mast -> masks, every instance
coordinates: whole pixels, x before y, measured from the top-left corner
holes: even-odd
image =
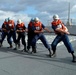
[[[70,3],[69,1],[68,10],[68,22],[70,26]]]
[[[68,4],[68,18],[67,25],[71,25],[70,14],[70,1]]]

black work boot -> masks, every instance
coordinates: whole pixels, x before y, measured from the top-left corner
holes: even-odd
[[[76,60],[76,56],[73,56],[73,58],[72,62],[74,62],[75,64]]]
[[[32,46],[32,52],[34,53],[38,52],[36,50],[36,47],[33,48]]]
[[[27,52],[26,47],[25,45],[23,51],[26,52]]]
[[[0,41],[0,47],[2,47],[2,43]]]
[[[49,50],[49,57],[51,57],[52,53],[51,54],[51,49],[47,49]]]
[[[71,52],[73,60],[72,61],[72,62],[76,62],[76,55],[75,57],[74,52]]]
[[[53,55],[52,53],[51,57],[56,57],[56,50],[51,50],[53,51]]]
[[[15,44],[15,48],[12,50],[18,50],[18,46],[19,45]]]
[[[30,51],[30,47],[28,45],[27,47],[27,52],[29,52]]]
[[[18,43],[18,47],[20,50],[21,46],[20,43]]]
[[[13,47],[11,43],[9,47],[6,48],[12,48]]]

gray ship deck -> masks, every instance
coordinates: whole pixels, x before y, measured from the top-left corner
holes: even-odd
[[[71,60],[72,60],[71,56],[67,51],[65,47],[66,46],[61,45],[63,46],[58,46],[57,49],[57,57],[53,58],[51,58],[45,55],[49,54],[48,53],[48,50],[41,44],[37,44],[37,52],[36,54],[32,54],[24,53],[20,52],[20,50],[16,51],[7,48],[8,44],[7,45],[6,41],[4,41],[3,45],[4,46],[0,48],[0,75],[76,75],[76,63],[72,63]],[[76,53],[76,41],[74,42],[72,42],[73,47],[75,50],[75,55]]]

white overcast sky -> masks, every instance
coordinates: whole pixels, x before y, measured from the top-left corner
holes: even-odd
[[[0,0],[0,27],[1,25],[5,19],[5,18],[9,17],[15,21],[16,24],[17,19],[22,19],[22,20],[25,24],[26,26],[32,17],[34,18],[35,17],[39,17],[43,24],[46,25],[48,20],[52,21],[50,20],[52,20],[52,16],[55,14],[58,14],[60,18],[65,19],[69,18],[68,17],[68,11],[69,1],[70,3],[70,13],[71,13],[70,17],[72,18],[76,18],[76,0]]]

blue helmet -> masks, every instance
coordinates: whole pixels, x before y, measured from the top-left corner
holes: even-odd
[[[34,22],[34,18],[30,18],[32,19],[29,21]]]
[[[8,21],[11,20],[10,16],[9,18],[8,16]]]
[[[6,17],[5,22],[8,22],[8,18],[7,19]]]

